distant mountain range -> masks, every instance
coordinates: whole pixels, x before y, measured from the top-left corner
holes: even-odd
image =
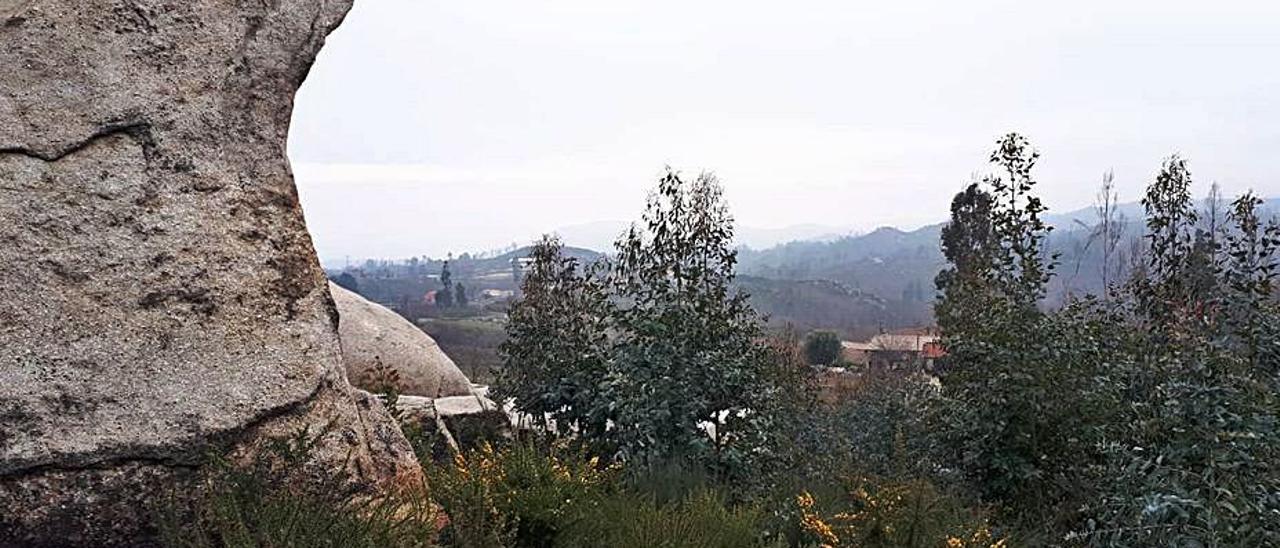
[[[934,293],[933,279],[946,264],[939,247],[943,222],[908,231],[885,227],[863,235],[849,236],[827,241],[796,241],[761,250],[744,249],[740,253],[739,272],[744,275],[784,280],[828,280],[838,282],[850,288],[891,302],[917,296],[922,286],[931,300]],[[1097,223],[1097,215],[1092,207],[1062,213],[1045,215],[1045,221],[1054,228],[1048,240],[1049,251],[1059,255],[1058,274],[1050,288],[1050,299],[1060,298],[1068,294],[1095,293],[1102,292],[1100,247],[1089,242],[1090,229]],[[1140,202],[1119,204],[1118,210],[1126,220],[1123,237],[1126,242],[1142,237],[1146,217]],[[1265,216],[1280,211],[1280,199],[1273,198],[1265,201],[1262,207]]]
[[[787,280],[741,275],[736,278],[736,286],[750,296],[752,306],[767,317],[771,327],[791,326],[802,330],[826,329],[839,331],[854,339],[865,339],[885,329],[925,325],[931,323],[931,303],[927,300],[919,299],[914,295],[905,300],[884,298],[851,288],[841,283],[828,280]]]
[[[765,228],[745,226],[736,228],[735,241],[739,245],[757,249],[762,249],[794,241],[831,240],[855,234],[854,229],[818,224],[802,224],[779,228]],[[628,230],[630,223],[619,221],[599,221],[562,227],[554,231],[566,245],[599,250],[611,250],[616,239]]]
[[[885,227],[863,234],[840,234],[836,228],[816,224],[769,230],[741,230],[737,285],[752,296],[753,305],[777,326],[790,324],[803,329],[818,328],[836,329],[853,334],[866,334],[877,329],[920,325],[931,323],[931,304],[936,294],[933,280],[946,263],[939,246],[943,222],[908,231]],[[1091,207],[1044,217],[1053,228],[1048,241],[1049,251],[1059,255],[1057,274],[1049,289],[1049,299],[1057,301],[1070,294],[1099,293],[1102,289],[1100,248],[1088,239],[1097,216]],[[511,259],[528,255],[530,248],[525,247],[492,257],[456,257],[451,265],[456,279],[466,279],[474,289],[511,287]],[[569,255],[589,262],[612,250],[613,241],[628,228],[624,222],[603,222],[567,227],[559,231]],[[441,260],[424,260],[407,263],[370,262],[367,274],[392,279],[407,273],[409,278],[418,279],[411,291],[391,283],[378,284],[388,294],[375,296],[388,300],[433,287],[428,277],[440,271]],[[1140,203],[1120,204],[1119,210],[1126,220],[1122,253],[1128,253],[1128,242],[1142,237],[1144,214]],[[748,242],[768,242],[783,238],[792,240],[759,249]],[[1280,211],[1280,198],[1265,201],[1264,210]]]
[[[927,226],[910,232],[885,227],[864,235],[845,237],[830,241],[805,241],[793,242],[758,251],[744,248],[739,255],[739,270],[743,275],[783,280],[827,280],[840,283],[851,289],[890,301],[909,300],[924,295],[925,300],[931,300],[934,277],[944,264],[939,245],[940,224]]]

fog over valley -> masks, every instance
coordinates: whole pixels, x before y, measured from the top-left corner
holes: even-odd
[[[639,3],[562,0],[544,3],[360,1],[323,49],[297,99],[288,146],[311,230],[322,258],[434,256],[501,247],[569,226],[635,218],[652,180],[668,164],[691,175],[708,168],[720,176],[739,226],[767,229],[814,225],[864,232],[883,226],[912,229],[944,220],[951,197],[985,166],[991,141],[1005,130],[1026,134],[1045,153],[1038,167],[1045,202],[1055,213],[1088,207],[1103,171],[1114,170],[1121,201],[1136,201],[1163,158],[1176,151],[1190,158],[1200,195],[1216,180],[1228,196],[1252,188],[1263,195],[1280,194],[1280,71],[1267,69],[1280,57],[1280,4],[1272,2],[1086,1],[1050,6],[1003,0],[973,2],[909,1],[860,10],[836,0],[807,0],[786,5],[721,0],[692,3],[667,0]]]

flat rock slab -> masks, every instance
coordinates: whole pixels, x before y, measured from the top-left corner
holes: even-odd
[[[430,398],[411,396],[399,396],[396,405],[405,421],[415,421],[427,431],[436,435],[430,452],[433,458],[442,462],[452,457],[453,451],[475,448],[489,442],[507,443],[513,436],[511,416],[493,401],[479,394],[438,398]]]

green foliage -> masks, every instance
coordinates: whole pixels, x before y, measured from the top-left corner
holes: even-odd
[[[1093,544],[1111,546],[1161,546],[1180,545],[1227,546],[1262,546],[1280,543],[1280,445],[1276,440],[1276,399],[1274,392],[1241,370],[1246,361],[1208,346],[1183,352],[1158,352],[1140,365],[1140,373],[1154,379],[1149,388],[1132,401],[1130,421],[1113,423],[1114,437],[1121,441],[1106,445],[1107,457],[1101,500],[1091,509],[1095,514],[1079,535]]]
[[[954,265],[938,279],[944,294],[937,305],[949,355],[944,364],[943,395],[938,407],[943,426],[942,462],[955,462],[986,499],[1001,504],[1020,519],[1050,521],[1069,514],[1077,499],[1088,494],[1079,488],[1081,466],[1098,460],[1090,447],[1097,434],[1089,429],[1089,420],[1106,407],[1092,399],[1094,370],[1108,350],[1096,333],[1103,327],[1087,319],[1087,314],[1043,315],[1038,306],[1054,266],[1043,257],[1042,246],[1048,230],[1039,217],[1045,209],[1033,192],[1035,182],[1030,171],[1038,158],[1021,136],[1009,135],[999,141],[991,158],[1006,174],[985,178],[990,193],[972,185],[956,198],[953,220],[944,231],[944,244]]]
[[[522,298],[512,308],[508,342],[503,347],[506,369],[496,388],[499,397],[514,397],[517,409],[537,419],[550,415],[560,430],[574,433],[633,462],[660,462],[674,458],[688,458],[727,473],[742,473],[776,456],[767,450],[771,437],[778,436],[773,409],[790,396],[777,358],[763,342],[760,321],[742,293],[731,289],[736,254],[732,242],[732,220],[723,201],[721,185],[708,173],[689,181],[668,170],[650,198],[642,220],[617,242],[617,258],[585,268],[562,256],[558,242],[547,239],[534,250],[534,265],[525,275]]]
[[[351,478],[342,470],[312,470],[302,473],[322,433],[313,434],[304,430],[290,438],[275,440],[246,463],[233,462],[221,457],[213,458],[207,467],[208,472],[192,494],[175,492],[165,500],[158,519],[161,541],[165,546],[189,548],[206,547],[406,547],[431,546],[435,533],[435,509],[422,490],[407,489],[389,496],[371,497],[353,492]]]
[[[1201,283],[1194,283],[1204,277],[1196,275],[1198,270],[1202,273],[1206,266],[1204,258],[1205,249],[1196,245],[1194,226],[1198,219],[1190,193],[1191,178],[1184,159],[1175,155],[1168,160],[1154,182],[1149,186],[1142,202],[1146,211],[1147,241],[1144,270],[1137,273],[1134,280],[1134,291],[1140,312],[1150,320],[1150,327],[1157,328],[1171,327],[1176,319],[1189,317],[1188,312],[1206,296]]]
[[[501,451],[486,447],[459,456],[452,464],[425,463],[432,492],[450,519],[440,538],[448,546],[588,547],[601,546],[636,547],[739,547],[762,546],[768,533],[766,514],[756,505],[731,503],[717,487],[678,472],[659,479],[635,475],[625,482],[617,465],[603,467],[598,460],[560,445],[544,446],[521,444]],[[659,496],[645,487],[665,482],[693,486],[668,492],[670,498]]]
[[[457,282],[454,286],[454,294],[455,292],[454,302],[460,307],[467,307],[469,300],[467,295],[465,286],[461,282]]]
[[[841,342],[839,337],[836,333],[829,331],[813,331],[806,337],[804,349],[808,363],[814,365],[830,365],[839,360],[841,352]]]
[[[1274,360],[1280,355],[1274,348],[1266,348],[1277,343],[1276,310],[1272,297],[1275,290],[1275,279],[1280,273],[1275,256],[1280,243],[1280,225],[1273,219],[1263,222],[1259,217],[1257,209],[1263,202],[1250,192],[1238,198],[1232,205],[1229,219],[1238,229],[1226,235],[1221,274],[1230,296],[1226,308],[1226,319],[1236,337],[1235,341],[1252,367],[1263,367],[1274,373],[1280,371]]]
[[[836,457],[821,473],[828,473],[833,469],[848,472],[851,465],[857,473],[887,478],[904,479],[926,477],[932,472],[929,460],[930,452],[927,436],[932,427],[928,421],[934,418],[929,413],[930,406],[938,404],[938,388],[923,375],[907,375],[894,371],[869,371],[861,375],[857,390],[845,395],[828,413],[815,419],[828,419],[830,426],[815,425],[828,437],[824,444],[827,458]]]
[[[999,245],[993,225],[994,197],[975,182],[954,197],[951,206],[951,220],[942,228],[941,245],[949,266],[939,273],[935,281],[937,288],[942,294],[934,306],[937,323],[945,333],[959,335],[971,326],[967,323],[979,313],[993,297]]]
[[[805,491],[795,499],[801,522],[800,539],[802,544],[827,546],[844,545],[871,548],[920,548],[944,546],[953,547],[999,547],[1005,544],[994,537],[984,515],[925,480],[889,480],[864,476],[856,476],[843,479],[839,490],[832,496],[817,498]]]
[[[454,304],[454,286],[448,260],[443,263],[439,276],[441,287],[436,293],[435,301],[437,306],[444,308],[451,308]]]
[[[561,243],[556,238],[546,237],[532,249],[533,264],[524,275],[522,296],[510,307],[507,338],[498,349],[504,363],[494,389],[494,397],[501,401],[513,398],[518,409],[549,430],[551,419],[558,428],[598,440],[605,438],[607,421],[612,417],[599,392],[608,372],[610,317],[612,306],[597,267],[581,265],[577,259],[563,256]]]
[[[508,546],[564,546],[563,534],[600,504],[616,486],[617,472],[616,468],[600,468],[598,460],[561,446],[541,447],[531,444],[520,444],[499,450],[487,445],[456,456],[452,463],[436,464],[427,459],[423,461],[432,494],[449,516],[449,522],[442,534],[445,545],[473,547]]]
[[[781,390],[767,382],[771,355],[760,342],[760,321],[744,294],[730,290],[737,255],[732,242],[732,223],[717,179],[706,173],[689,182],[669,170],[650,198],[641,222],[619,241],[610,280],[619,304],[613,322],[619,333],[613,352],[611,374],[601,390],[615,410],[613,437],[626,457],[639,460],[660,460],[681,456],[741,470],[759,445],[744,442],[769,434],[770,405]],[[714,426],[708,437],[704,424]]]
[[[355,276],[348,272],[344,272],[331,279],[333,282],[340,286],[353,292],[359,292],[359,283]]]
[[[1103,370],[1119,344],[1109,332],[1111,326],[1094,318],[1094,304],[1085,301],[1058,315],[1028,318],[1021,313],[993,308],[988,314],[997,314],[996,329],[962,338],[948,338],[948,371],[942,376],[943,397],[936,410],[944,427],[940,430],[943,452],[939,461],[956,463],[985,500],[998,504],[1011,520],[1043,527],[1070,523],[1079,504],[1091,496],[1090,474],[1101,458],[1095,446],[1103,440],[1103,432],[1096,427],[1116,419],[1115,394],[1102,382]]]
[[[944,364],[943,397],[925,410],[942,426],[927,445],[937,449],[933,462],[956,464],[969,484],[998,510],[1000,519],[1028,543],[1121,546],[1259,546],[1280,543],[1280,444],[1275,432],[1280,405],[1276,396],[1277,318],[1272,287],[1280,228],[1257,217],[1258,200],[1248,194],[1234,202],[1227,226],[1198,229],[1186,161],[1171,157],[1145,195],[1147,247],[1131,282],[1102,301],[1089,297],[1047,314],[1037,306],[1053,265],[1038,264],[1034,251],[1045,236],[1029,173],[1036,155],[1026,153],[1022,140],[1005,138],[995,154],[1013,183],[992,185],[990,213],[984,196],[972,187],[958,197],[943,243],[953,264],[938,280],[944,296],[937,306],[949,354]]]
[[[1049,231],[1032,172],[1039,157],[1019,135],[1000,138],[991,157],[999,173],[963,190],[952,203],[952,220],[940,233],[949,267],[939,275],[936,311],[947,354],[937,366],[938,379],[892,371],[861,375],[831,407],[809,406],[799,362],[830,363],[830,336],[814,334],[802,352],[797,341],[765,346],[756,315],[731,288],[735,262],[728,216],[713,178],[686,181],[669,172],[651,199],[643,222],[619,241],[616,261],[587,268],[564,258],[553,240],[540,249],[512,318],[512,345],[503,350],[513,371],[500,390],[534,417],[551,416],[562,434],[576,434],[596,455],[623,455],[629,474],[568,495],[546,475],[524,471],[520,490],[504,483],[471,499],[492,500],[494,529],[529,543],[640,545],[756,545],[762,542],[867,546],[939,546],[1068,545],[1091,546],[1280,546],[1280,314],[1275,293],[1280,224],[1262,218],[1252,194],[1236,199],[1225,222],[1199,226],[1185,160],[1173,156],[1146,192],[1146,248],[1135,248],[1130,282],[1111,284],[1119,232],[1108,181],[1094,237],[1103,240],[1104,298],[1082,296],[1051,310],[1044,301],[1058,259],[1045,250]],[[737,480],[731,499],[723,496],[725,480]],[[519,497],[525,509],[502,506]]]
[[[1273,331],[1276,316],[1270,288],[1275,262],[1274,224],[1262,225],[1256,214],[1257,201],[1248,194],[1235,201],[1223,237],[1224,247],[1198,245],[1187,236],[1195,216],[1184,211],[1189,180],[1184,161],[1174,156],[1148,191],[1151,248],[1147,260],[1148,270],[1134,281],[1135,317],[1117,328],[1144,326],[1143,335],[1118,354],[1128,356],[1127,367],[1116,370],[1124,386],[1128,414],[1105,426],[1114,442],[1105,446],[1107,458],[1101,502],[1094,509],[1098,518],[1088,521],[1079,536],[1093,544],[1114,546],[1151,545],[1259,546],[1280,543],[1280,443],[1275,432],[1280,409],[1274,369],[1267,366],[1276,359]]]
[[[1044,260],[1044,243],[1051,229],[1042,221],[1041,216],[1047,209],[1036,195],[1032,194],[1036,182],[1030,173],[1039,159],[1039,153],[1031,149],[1027,138],[1012,132],[1000,139],[990,157],[990,162],[1002,169],[1005,174],[988,176],[983,180],[990,188],[996,203],[991,211],[991,224],[995,239],[998,244],[996,278],[999,289],[1011,303],[1021,307],[1034,308],[1043,295],[1054,268],[1054,262]]]
[[[571,547],[670,548],[687,547],[710,548],[744,548],[780,545],[762,538],[764,515],[759,508],[748,505],[730,505],[722,493],[705,489],[696,491],[677,501],[661,503],[651,497],[623,492],[607,498],[589,509],[566,533],[562,546]]]

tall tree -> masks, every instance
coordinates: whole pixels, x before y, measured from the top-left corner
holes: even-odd
[[[1053,260],[1046,261],[1044,243],[1051,229],[1040,217],[1047,209],[1033,192],[1036,182],[1031,173],[1039,158],[1039,153],[1031,148],[1026,138],[1016,133],[1010,133],[998,140],[989,160],[1004,172],[1004,176],[992,175],[985,179],[998,205],[993,210],[992,226],[999,244],[997,279],[1000,283],[1000,289],[1011,302],[1027,308],[1035,308],[1044,293],[1055,266]]]
[[[1280,227],[1274,219],[1264,222],[1257,212],[1263,201],[1251,193],[1246,193],[1233,202],[1228,218],[1234,229],[1225,236],[1225,255],[1221,269],[1230,297],[1228,301],[1228,317],[1251,365],[1255,367],[1260,365],[1264,341],[1268,338],[1270,325],[1266,322],[1268,309],[1272,307],[1276,276],[1280,274],[1276,256],[1277,250],[1280,246]]]
[[[1114,173],[1108,170],[1103,176],[1101,186],[1095,199],[1094,209],[1097,221],[1090,232],[1089,242],[1099,242],[1101,259],[1100,271],[1102,283],[1102,290],[1104,297],[1111,295],[1112,282],[1122,274],[1124,262],[1120,255],[1119,248],[1127,223],[1126,217],[1119,207],[1119,196],[1114,184]]]
[[[452,281],[452,276],[449,265],[449,260],[445,260],[442,265],[441,271],[439,277],[441,287],[436,293],[436,304],[443,308],[447,308],[452,307],[454,300],[454,287]]]
[[[941,295],[935,304],[935,314],[939,327],[946,333],[960,333],[972,325],[968,323],[993,296],[999,246],[993,225],[994,197],[974,182],[954,197],[951,206],[951,219],[941,230],[941,247],[948,264],[937,276],[935,283]]]
[[[685,455],[709,457],[720,462],[747,459],[749,450],[737,442],[766,433],[767,409],[777,390],[769,381],[770,352],[760,341],[761,323],[744,293],[731,289],[737,255],[733,240],[733,222],[724,201],[722,187],[714,176],[706,172],[689,181],[668,168],[649,199],[641,221],[618,241],[612,281],[620,302],[616,324],[622,333],[615,364],[618,371],[607,391],[619,409],[618,432],[623,450],[644,459],[662,459]],[[713,433],[708,437],[703,425],[709,424]]]
[[[777,456],[765,448],[782,441],[777,410],[795,400],[799,385],[787,361],[764,342],[760,319],[748,304],[747,296],[731,288],[736,260],[732,224],[718,181],[708,173],[688,181],[669,169],[649,198],[642,220],[616,243],[616,259],[602,267],[583,268],[562,256],[557,241],[545,241],[535,248],[533,265],[525,274],[522,297],[514,306],[507,326],[509,338],[502,350],[507,366],[496,390],[503,397],[514,397],[517,409],[537,417],[550,415],[600,446],[613,447],[621,457],[639,466],[673,459],[704,464],[717,472],[740,474]]]
[[[460,307],[466,307],[469,301],[465,287],[460,281],[455,284],[455,292],[454,303]]]
[[[1205,259],[1206,247],[1197,244],[1195,229],[1198,219],[1190,191],[1192,179],[1184,159],[1175,154],[1166,161],[1155,180],[1148,188],[1142,201],[1147,217],[1146,221],[1148,249],[1143,277],[1136,281],[1139,306],[1156,327],[1166,328],[1181,319],[1194,315],[1193,307],[1202,296],[1200,288],[1203,271],[1213,261]]]
[[[984,498],[1029,520],[1048,520],[1079,501],[1071,491],[1060,487],[1078,479],[1073,472],[1080,462],[1090,462],[1090,444],[1079,440],[1092,440],[1088,386],[1097,338],[1085,322],[1056,322],[1038,306],[1054,270],[1054,258],[1045,256],[1044,245],[1049,229],[1040,218],[1045,209],[1036,195],[1032,170],[1038,157],[1022,136],[1011,134],[1000,138],[990,159],[1002,172],[983,179],[990,192],[974,185],[953,201],[953,218],[942,234],[944,253],[951,264],[939,279],[942,294],[935,306],[948,354],[941,365],[943,396],[936,411],[945,442],[937,445],[947,451],[937,458],[960,471],[977,486]]]
[[[950,264],[937,278],[937,284],[943,295],[935,305],[935,314],[944,333],[960,335],[979,326],[979,321],[992,316],[988,313],[993,305],[1034,316],[1055,266],[1056,256],[1046,259],[1044,244],[1050,229],[1040,217],[1046,209],[1033,191],[1036,183],[1031,173],[1039,156],[1019,134],[1009,134],[998,140],[989,160],[1004,173],[986,176],[981,184],[972,184],[952,201],[952,219],[942,231],[942,251]]]
[[[561,242],[555,237],[545,236],[531,249],[532,262],[523,276],[521,296],[512,304],[506,329],[508,338],[498,348],[504,363],[494,387],[495,398],[500,401],[512,399],[520,412],[547,429],[552,420],[560,431],[580,433],[586,439],[601,440],[607,436],[606,427],[612,415],[607,404],[599,395],[607,376],[611,307],[606,286],[598,270],[563,255]]]
[[[814,331],[807,336],[804,343],[804,352],[808,363],[812,365],[830,365],[839,360],[841,351],[841,342],[839,337],[836,333],[829,331]]]

